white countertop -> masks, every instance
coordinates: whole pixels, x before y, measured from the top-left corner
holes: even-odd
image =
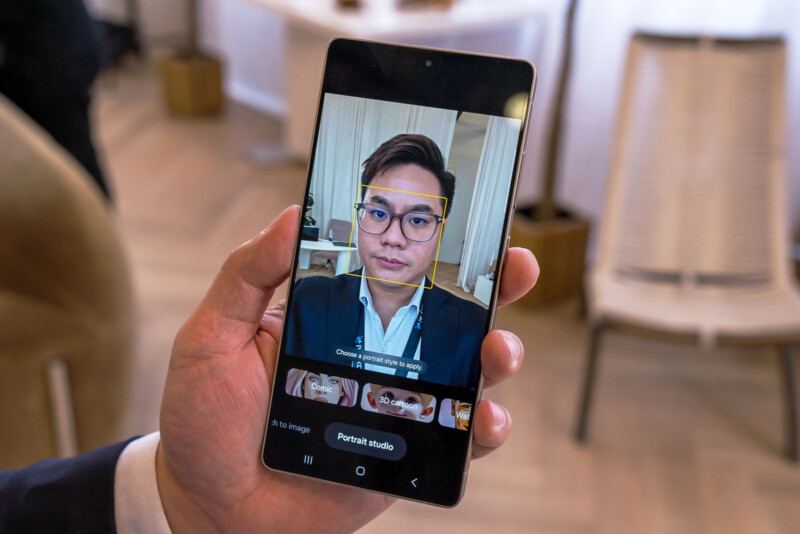
[[[347,251],[351,249],[356,250],[355,246],[352,247],[336,245],[332,242],[325,240],[312,241],[306,240],[301,240],[301,249],[320,251],[337,251],[335,252]]]
[[[386,40],[392,37],[403,37],[437,35],[447,32],[459,32],[488,29],[516,23],[525,18],[541,15],[548,0],[457,0],[452,7],[446,8],[438,6],[397,10],[393,0],[362,0],[363,6],[358,9],[344,9],[339,7],[334,0],[245,0],[251,3],[285,17],[289,23],[301,26],[308,30],[327,35],[376,40]]]

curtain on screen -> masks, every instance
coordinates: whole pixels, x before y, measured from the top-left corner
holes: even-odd
[[[505,208],[514,166],[514,157],[519,135],[520,121],[496,117],[490,117],[488,124],[474,189],[457,283],[462,288],[467,291],[472,291],[479,275],[487,274],[491,263],[495,258],[500,243]]]

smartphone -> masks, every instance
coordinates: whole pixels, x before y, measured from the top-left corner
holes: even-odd
[[[535,79],[534,67],[527,61],[338,38],[328,46],[303,208],[303,223],[298,238],[261,457],[268,468],[442,506],[455,506],[463,494],[470,457],[473,417],[481,392],[480,344],[493,324],[500,275],[506,250]]]

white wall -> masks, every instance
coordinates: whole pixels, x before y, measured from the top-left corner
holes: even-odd
[[[138,0],[138,12],[131,14],[128,9],[127,0],[84,0],[90,12],[96,17],[118,23],[127,23],[138,17],[140,33],[146,44],[155,46],[179,44],[185,37],[188,30],[188,0]]]
[[[456,175],[456,188],[451,211],[444,229],[438,261],[456,264],[460,263],[475,182],[479,165],[488,123],[488,116],[469,113],[463,113],[460,118],[456,121],[451,148],[447,161],[447,168]]]
[[[286,112],[284,80],[284,58],[285,26],[281,18],[242,0],[206,0],[204,4],[202,29],[203,43],[207,48],[216,52],[225,60],[226,72],[226,91],[229,97],[272,115],[282,116]]]
[[[85,4],[90,14],[100,19],[115,22],[127,22],[129,19],[124,0],[85,0]]]
[[[142,33],[146,42],[158,42],[179,43],[188,30],[188,13],[186,0],[139,0],[139,14]]]

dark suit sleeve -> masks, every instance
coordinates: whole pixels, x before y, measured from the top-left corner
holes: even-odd
[[[324,338],[318,334],[325,331],[320,326],[325,324],[325,316],[328,295],[327,280],[322,277],[311,277],[298,280],[293,289],[290,310],[287,314],[286,333],[286,352],[292,356],[307,357],[317,354],[324,354]]]
[[[114,479],[117,460],[129,441],[101,448],[69,459],[48,459],[21,469],[0,472],[0,530],[3,534],[58,533],[107,534],[116,532],[114,504]]]
[[[302,357],[342,365],[348,365],[335,356],[333,348],[340,346],[352,346],[356,331],[361,304],[358,299],[360,284],[360,277],[343,274],[332,278],[321,276],[308,277],[298,280],[293,288],[289,307],[286,316],[286,326],[285,351],[288,355]],[[360,270],[353,273],[360,276]]]
[[[487,310],[472,302],[452,296],[458,302],[459,314],[457,354],[462,358],[462,363],[453,370],[449,385],[460,387],[469,388],[476,386],[479,378],[481,357],[481,347],[488,314]]]

